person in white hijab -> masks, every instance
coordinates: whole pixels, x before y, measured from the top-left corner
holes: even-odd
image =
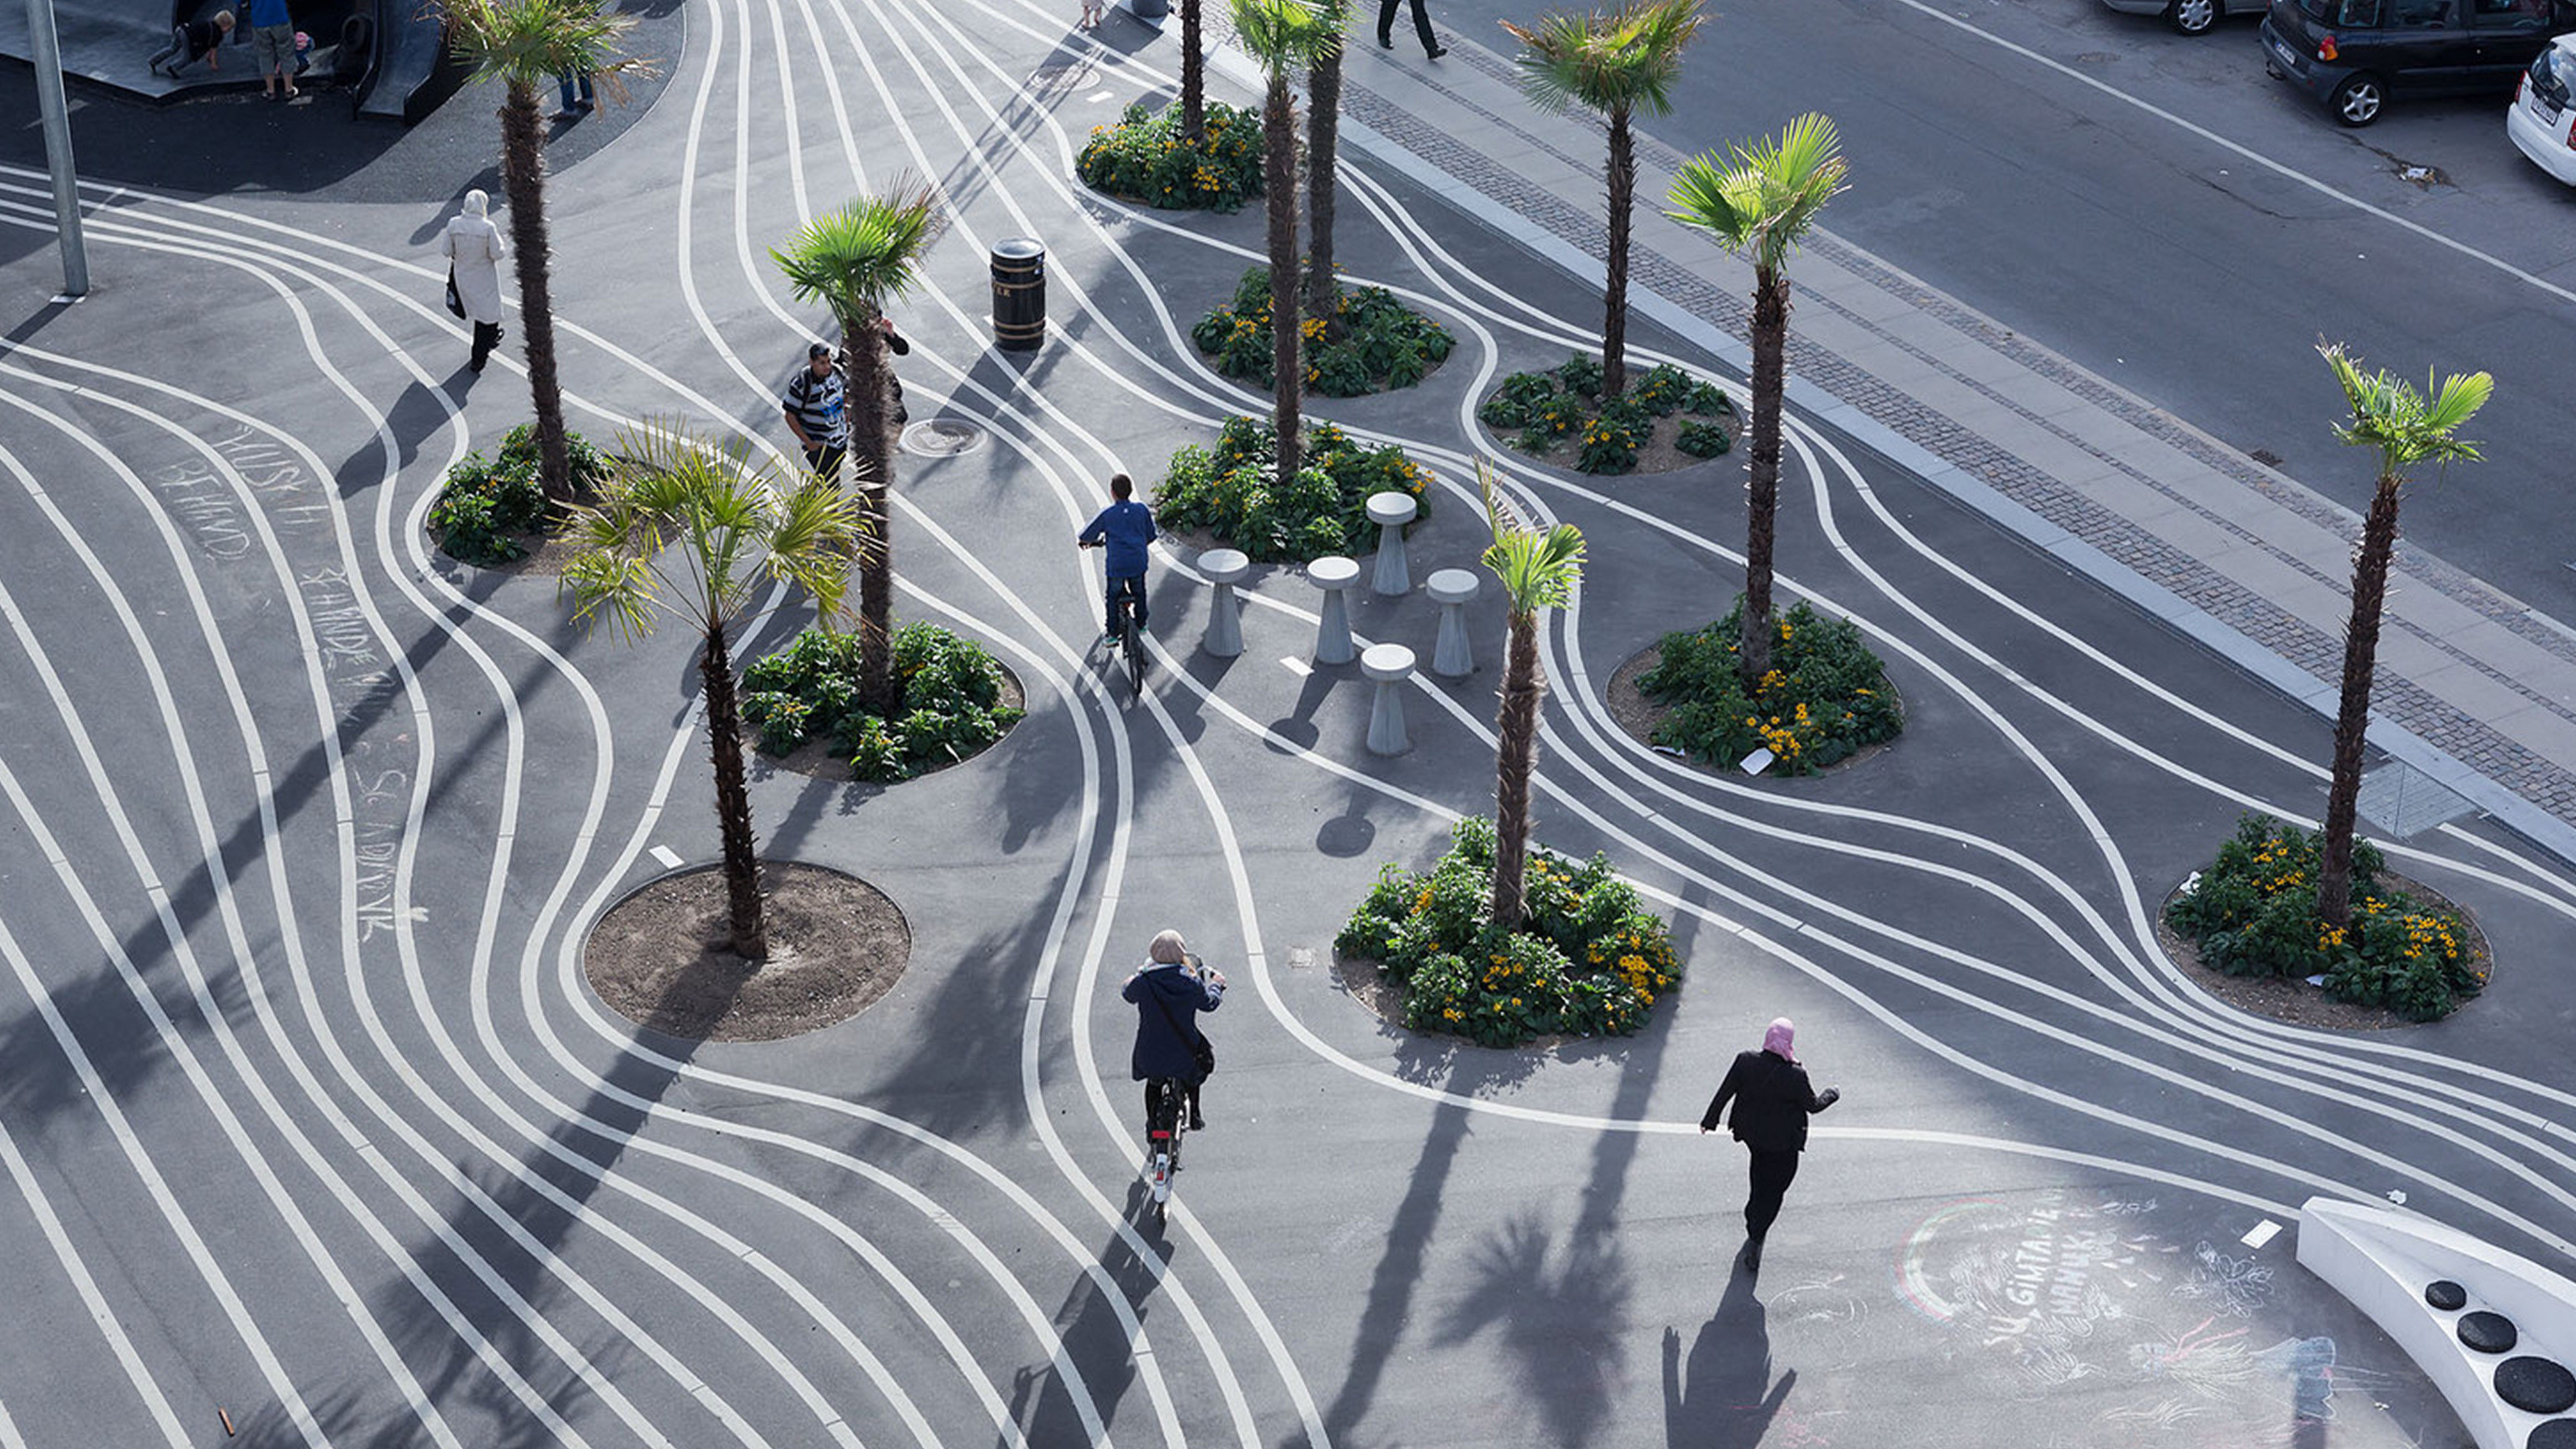
[[[441,235],[441,249],[449,260],[455,293],[473,327],[473,349],[469,367],[478,374],[501,339],[502,301],[499,265],[507,255],[507,246],[498,226],[488,217],[488,193],[475,188],[465,193],[460,214],[451,219]]]

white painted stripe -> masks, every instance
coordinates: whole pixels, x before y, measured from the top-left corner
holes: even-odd
[[[656,844],[651,848],[650,855],[667,870],[678,870],[683,864],[683,858],[666,846]]]
[[[2282,1224],[2267,1217],[2241,1236],[2240,1241],[2250,1248],[2260,1249],[2273,1239],[2282,1229]]]
[[[1312,672],[1310,665],[1307,661],[1296,656],[1282,656],[1280,662],[1283,667],[1300,678],[1310,677]]]

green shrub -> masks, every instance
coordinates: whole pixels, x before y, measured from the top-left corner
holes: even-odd
[[[1682,968],[1666,927],[1599,855],[1579,866],[1542,849],[1529,852],[1526,929],[1498,928],[1487,916],[1495,835],[1491,821],[1472,817],[1454,827],[1452,848],[1428,871],[1415,873],[1390,864],[1335,941],[1342,956],[1376,960],[1403,996],[1403,1019],[1412,1029],[1460,1035],[1490,1046],[1513,1046],[1547,1034],[1625,1035],[1644,1025],[1655,999],[1677,983]]]
[[[1683,406],[1684,411],[1697,416],[1734,416],[1735,408],[1728,394],[1714,384],[1704,381],[1695,381],[1688,391]]]
[[[520,425],[506,434],[495,460],[472,452],[449,469],[427,515],[427,525],[435,532],[444,551],[463,562],[483,566],[510,562],[527,555],[526,537],[544,532],[552,511],[542,487],[535,431],[533,423]],[[592,493],[607,476],[610,462],[577,433],[567,433],[571,483],[578,494]]]
[[[1414,384],[1454,349],[1454,339],[1440,325],[1409,310],[1384,287],[1342,288],[1337,305],[1345,336],[1327,344],[1322,319],[1301,318],[1307,387],[1324,396],[1352,396]],[[1269,269],[1257,266],[1244,272],[1232,297],[1192,325],[1191,338],[1220,374],[1266,388],[1275,385]]]
[[[1656,417],[1665,416],[1685,406],[1696,383],[1687,372],[1671,364],[1659,364],[1631,381],[1623,396]]]
[[[1676,434],[1675,445],[1682,451],[1701,458],[1715,457],[1728,451],[1731,446],[1731,436],[1719,424],[1694,419],[1683,423]]]
[[[858,707],[859,635],[811,627],[744,670],[743,716],[759,730],[760,749],[783,755],[816,738],[825,739],[832,754],[850,759],[859,779],[896,781],[963,758],[994,742],[1023,712],[1002,704],[1001,668],[984,646],[918,620],[897,630],[891,647],[898,702],[890,721]]]
[[[1583,433],[1576,465],[1580,471],[1597,474],[1622,474],[1634,468],[1639,447],[1646,439],[1647,427],[1628,420],[1625,416],[1606,411],[1587,425]]]
[[[1673,709],[1655,729],[1653,740],[1719,766],[1732,766],[1758,748],[1769,748],[1776,758],[1774,768],[1797,774],[1815,773],[1862,748],[1894,737],[1902,729],[1902,715],[1881,664],[1850,620],[1824,620],[1804,601],[1774,615],[1773,668],[1748,692],[1739,667],[1741,595],[1734,610],[1710,627],[1665,635],[1658,664],[1637,678],[1641,692]]]
[[[1203,140],[1194,147],[1182,136],[1178,103],[1154,112],[1141,103],[1130,105],[1116,124],[1096,127],[1077,158],[1078,177],[1097,191],[1157,208],[1233,211],[1262,190],[1261,120],[1256,112],[1209,101],[1205,106]]]
[[[1353,552],[1370,536],[1365,502],[1372,493],[1398,490],[1416,498],[1418,521],[1430,515],[1429,473],[1394,445],[1368,449],[1332,423],[1311,425],[1306,435],[1305,466],[1284,487],[1276,481],[1276,437],[1266,422],[1241,415],[1227,420],[1213,449],[1190,445],[1177,451],[1153,501],[1162,526],[1207,529],[1258,561],[1300,560]]]
[[[2424,906],[2378,882],[2385,858],[2367,840],[2355,840],[2351,878],[2352,926],[2329,929],[2317,917],[2314,903],[2321,851],[2320,836],[2262,815],[2248,814],[2214,859],[2165,909],[2168,922],[2198,945],[2205,963],[2227,974],[2266,977],[2324,977],[2324,990],[2334,998],[2389,1009],[2417,1022],[2437,1019],[2483,988],[2485,977],[2457,915]]]
[[[1589,399],[1599,399],[1605,380],[1604,366],[1599,359],[1582,353],[1574,353],[1556,371],[1562,385],[1568,390]]]
[[[1532,421],[1534,411],[1560,396],[1560,388],[1552,374],[1521,372],[1509,375],[1479,409],[1480,421],[1497,428],[1527,427]]]

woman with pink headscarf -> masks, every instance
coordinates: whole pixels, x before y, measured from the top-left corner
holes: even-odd
[[[1733,1137],[1744,1143],[1750,1154],[1750,1193],[1744,1212],[1748,1236],[1740,1257],[1748,1270],[1758,1269],[1762,1245],[1796,1173],[1808,1133],[1807,1118],[1840,1100],[1837,1087],[1816,1094],[1793,1051],[1794,1025],[1785,1017],[1770,1022],[1762,1049],[1739,1052],[1701,1121],[1701,1132],[1713,1132],[1731,1099],[1735,1105],[1730,1125]]]

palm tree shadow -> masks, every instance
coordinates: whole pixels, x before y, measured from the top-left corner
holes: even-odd
[[[1766,1307],[1753,1296],[1755,1276],[1738,1262],[1713,1318],[1701,1328],[1684,1365],[1678,1331],[1668,1327],[1663,1335],[1662,1353],[1667,1449],[1753,1449],[1762,1442],[1795,1385],[1796,1369],[1787,1370],[1773,1383]]]
[[[1579,1446],[1610,1421],[1611,1392],[1618,1379],[1631,1287],[1619,1248],[1605,1235],[1574,1232],[1562,1263],[1551,1267],[1551,1236],[1534,1214],[1524,1214],[1505,1225],[1479,1249],[1474,1287],[1445,1311],[1433,1342],[1456,1347],[1494,1328],[1515,1362],[1514,1381],[1561,1444]]]
[[[1169,1263],[1173,1251],[1167,1242],[1150,1241],[1126,1225],[1140,1221],[1147,1199],[1143,1181],[1130,1179],[1120,1227],[1112,1232],[1093,1269],[1086,1269],[1074,1281],[1053,1320],[1061,1328],[1059,1359],[1020,1370],[1014,1377],[1010,1413],[1030,1445],[1090,1443],[1092,1436],[1085,1426],[1074,1395],[1087,1394],[1102,1426],[1110,1426],[1117,1406],[1136,1379],[1137,1356],[1100,1281],[1102,1274],[1130,1307],[1141,1327],[1162,1268]],[[1136,1251],[1141,1242],[1154,1259]]]

